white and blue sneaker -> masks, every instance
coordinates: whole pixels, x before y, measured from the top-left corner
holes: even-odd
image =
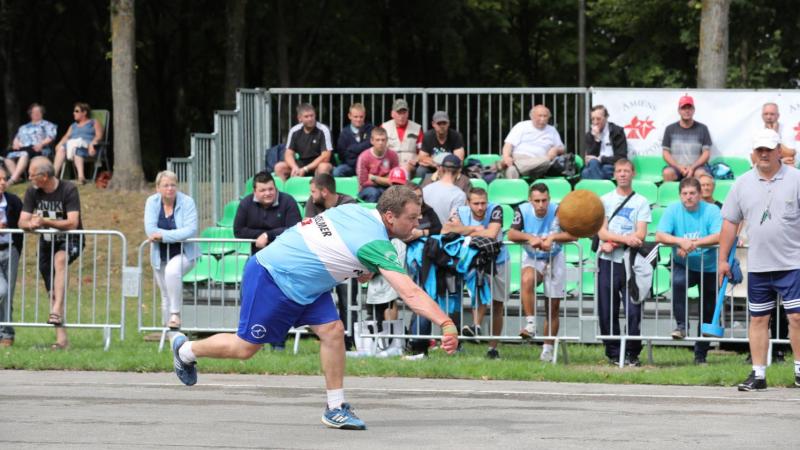
[[[174,369],[177,376],[182,383],[189,386],[196,384],[197,380],[197,376],[196,363],[194,362],[186,364],[180,358],[179,353],[179,349],[187,340],[185,335],[181,333],[176,333],[172,341],[172,347],[174,359]]]
[[[349,403],[342,403],[341,408],[330,409],[326,407],[326,409],[321,419],[322,423],[331,428],[354,430],[366,430],[366,424],[354,414]]]

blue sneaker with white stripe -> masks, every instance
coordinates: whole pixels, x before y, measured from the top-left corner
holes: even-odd
[[[196,363],[194,362],[188,364],[183,362],[180,358],[179,353],[179,349],[187,340],[185,335],[181,333],[176,333],[176,335],[172,341],[172,347],[174,359],[174,369],[177,376],[182,383],[189,386],[196,384],[197,380],[197,376]]]
[[[349,403],[343,403],[340,408],[330,409],[326,407],[324,414],[321,419],[322,423],[331,428],[354,430],[366,430],[366,424],[354,414]]]

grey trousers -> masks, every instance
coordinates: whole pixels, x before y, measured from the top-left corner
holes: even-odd
[[[0,251],[0,322],[12,322],[13,302],[13,298],[16,281],[19,256],[17,249],[10,244],[9,247]],[[0,325],[0,339],[14,339],[15,333],[13,328],[9,325]]]

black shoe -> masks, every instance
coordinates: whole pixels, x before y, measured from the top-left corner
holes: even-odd
[[[738,391],[762,391],[767,389],[767,383],[765,378],[755,378],[755,372],[751,370],[751,372],[747,379],[742,383],[738,385]]]
[[[704,366],[708,364],[705,356],[696,355],[694,358],[694,364],[697,365],[704,365]]]
[[[795,381],[794,383],[795,387],[800,387],[800,375],[795,375]]]
[[[625,365],[631,367],[639,367],[641,366],[641,362],[638,356],[629,356],[625,358]]]
[[[466,325],[464,327],[463,325],[461,332],[462,336],[469,337],[473,337],[477,334],[474,328],[470,326]]]
[[[607,357],[608,359],[608,363],[613,366],[619,366],[619,358],[618,356],[616,357]]]
[[[492,348],[487,351],[486,357],[490,359],[500,359],[500,356],[498,350],[494,348]]]
[[[752,365],[752,355],[750,354],[748,354],[744,362],[748,365]]]
[[[781,363],[785,362],[785,355],[783,351],[778,350],[774,352],[773,358],[773,362],[776,363]]]

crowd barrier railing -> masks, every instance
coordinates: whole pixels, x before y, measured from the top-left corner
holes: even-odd
[[[125,300],[123,289],[123,276],[127,252],[126,238],[121,232],[109,230],[78,230],[70,231],[38,230],[34,232],[25,232],[19,229],[2,229],[0,233],[1,240],[21,238],[19,250],[12,244],[0,242],[0,326],[25,327],[54,327],[47,321],[55,311],[52,304],[57,293],[63,297],[63,307],[60,316],[64,327],[68,329],[103,329],[103,346],[106,351],[111,343],[112,330],[120,330],[120,340],[124,340]],[[69,263],[64,270],[62,278],[55,265],[58,242],[66,242],[69,256]],[[45,286],[45,280],[52,280],[50,293]]]
[[[523,245],[506,241],[504,245],[508,250],[508,259],[497,271],[488,275],[492,301],[487,300],[484,311],[479,312],[463,276],[458,277],[452,287],[450,295],[443,295],[436,299],[441,309],[447,312],[461,332],[459,340],[477,342],[495,341],[506,342],[519,342],[527,340],[534,342],[553,342],[554,347],[552,363],[556,363],[560,354],[566,363],[569,359],[565,343],[582,341],[584,320],[592,315],[592,303],[584,301],[584,271],[592,269],[585,266],[586,261],[582,247],[576,242],[563,243],[561,253],[563,258],[551,256],[544,265],[543,283],[536,286],[536,278],[525,279],[522,268],[526,253]],[[384,325],[364,326],[372,321],[382,321],[386,318],[377,318],[374,313],[383,309],[370,304],[366,296],[367,288],[359,291],[358,322],[361,326],[354,328],[356,343],[366,337],[374,348],[366,354],[390,347],[398,348],[391,340],[402,342],[409,339],[423,341],[441,338],[441,330],[427,321],[417,319],[409,307],[400,300],[397,301],[397,320],[403,321],[400,330],[388,323]],[[532,284],[530,291],[537,332],[532,338],[523,338],[519,333],[526,324],[526,315],[522,300],[523,282]],[[480,319],[481,335],[469,336],[464,334],[464,326],[474,326],[476,319]],[[551,282],[564,285],[564,296],[559,296],[558,285],[550,289]],[[555,326],[545,327],[545,320],[549,324],[557,320],[559,324],[557,333],[553,333]],[[501,319],[502,330],[496,330],[495,319],[499,315]],[[497,290],[497,284],[506,287]],[[386,356],[397,354],[389,351]],[[415,281],[420,282],[419,273]]]

